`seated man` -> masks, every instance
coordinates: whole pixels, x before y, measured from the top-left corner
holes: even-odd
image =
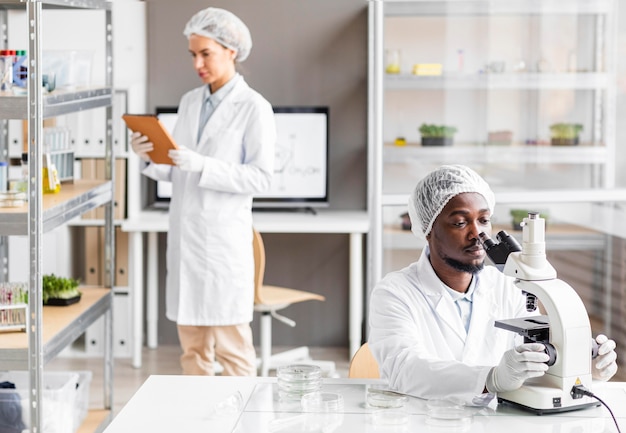
[[[484,266],[485,252],[479,239],[480,232],[491,236],[491,217],[495,203],[494,194],[484,180],[467,166],[443,166],[427,175],[416,187],[409,199],[409,213],[414,234],[426,236],[427,244],[418,261],[401,270],[388,274],[373,290],[369,304],[370,348],[379,365],[381,377],[387,380],[391,389],[426,399],[455,397],[476,405],[488,404],[496,393],[519,389],[527,378],[542,376],[548,368],[544,345],[539,343],[521,343],[521,337],[512,332],[494,327],[494,321],[531,315],[525,309],[525,296],[513,283],[513,278],[506,276],[493,266]],[[615,342],[600,334],[596,339],[599,344],[599,355],[593,362],[593,379],[609,380],[617,372]]]

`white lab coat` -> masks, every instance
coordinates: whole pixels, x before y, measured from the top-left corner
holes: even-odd
[[[454,397],[476,404],[486,404],[494,397],[489,394],[482,394],[490,367],[498,365],[504,352],[522,342],[518,334],[494,327],[494,321],[530,315],[525,308],[525,296],[513,284],[513,279],[504,275],[493,266],[487,266],[478,274],[473,300],[472,314],[468,332],[466,332],[453,299],[435,273],[428,258],[428,248],[424,248],[419,261],[399,271],[388,274],[373,290],[370,298],[369,317],[370,331],[368,340],[372,352],[379,365],[382,378],[387,380],[391,389],[426,399]]]
[[[252,244],[252,219],[251,208],[253,195],[269,188],[273,170],[276,135],[274,116],[270,103],[246,84],[242,76],[231,92],[223,99],[207,122],[199,142],[196,142],[204,86],[192,90],[183,96],[179,105],[177,122],[173,134],[176,143],[205,156],[203,171],[199,173],[189,173],[168,165],[150,164],[143,173],[157,180],[172,180],[172,193],[169,214],[170,225],[167,241],[166,317],[180,325],[209,326],[224,326],[251,322],[253,317],[254,291],[254,268]]]

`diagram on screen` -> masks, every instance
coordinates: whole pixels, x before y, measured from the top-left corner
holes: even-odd
[[[275,113],[277,133],[277,139],[275,151],[275,159],[274,174],[271,187],[268,196],[300,197],[324,197],[326,193],[327,147],[327,121],[326,116],[318,113]]]

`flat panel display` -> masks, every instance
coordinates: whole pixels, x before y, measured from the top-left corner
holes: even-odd
[[[271,186],[267,192],[254,196],[253,208],[292,208],[327,207],[329,200],[328,194],[329,112],[328,107],[281,106],[273,107],[277,131],[274,174]],[[149,206],[167,207],[172,191],[170,182],[157,181],[148,187],[152,200]],[[177,107],[157,107],[156,113],[163,124],[172,132],[177,120]]]

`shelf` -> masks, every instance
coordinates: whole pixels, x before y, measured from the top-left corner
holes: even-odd
[[[94,180],[77,180],[71,184],[63,184],[59,193],[55,194],[47,194],[43,196],[43,231],[47,232],[65,223],[89,210],[93,209],[108,202],[112,199],[112,189],[110,181]],[[0,208],[0,235],[28,235],[28,203],[23,206],[16,208]]]
[[[549,204],[559,203],[559,205],[580,203],[599,204],[614,202],[624,202],[626,195],[626,189],[616,188],[617,189],[585,190],[554,190],[544,189],[540,191],[536,190],[518,190],[494,191],[497,205],[526,205]],[[406,206],[408,201],[409,191],[405,193],[387,194],[382,194],[381,206]],[[598,224],[594,226],[601,228]],[[626,237],[626,232],[623,237]]]
[[[112,290],[104,288],[80,286],[82,296],[80,302],[69,306],[60,307],[48,306],[43,306],[42,342],[44,363],[48,362],[58,354],[64,348],[81,335],[92,323],[106,312],[112,305]],[[24,332],[0,333],[0,370],[27,370],[29,365],[28,354],[28,334]]]
[[[405,163],[411,160],[418,160],[424,162],[448,163],[462,161],[467,164],[474,163],[497,163],[503,161],[515,161],[521,163],[563,164],[605,164],[607,156],[607,150],[605,146],[594,146],[582,144],[577,146],[545,146],[514,144],[509,146],[503,145],[465,144],[459,143],[452,146],[430,147],[422,147],[421,145],[409,143],[405,146],[398,146],[391,144],[384,144],[383,157],[385,163]]]
[[[53,9],[57,8],[64,9],[110,9],[110,2],[103,0],[39,0],[43,7],[47,9]],[[0,7],[4,9],[25,9],[25,0],[2,0]]]
[[[92,88],[75,90],[65,90],[59,89],[49,94],[43,95],[43,118],[48,118],[94,108],[106,107],[112,105],[112,89],[107,87]],[[28,105],[27,96],[0,95],[0,111],[4,119],[27,119],[28,113]]]
[[[384,10],[385,16],[404,16],[411,15],[430,16],[471,15],[475,16],[486,15],[514,15],[547,14],[565,15],[570,14],[580,15],[585,14],[604,14],[612,12],[612,0],[503,0],[482,1],[478,0],[460,1],[399,1],[387,0],[384,4]]]
[[[386,90],[406,90],[411,89],[418,90],[441,89],[475,89],[479,90],[496,89],[526,89],[530,90],[547,89],[567,89],[590,90],[603,89],[607,87],[610,76],[606,73],[588,73],[503,73],[430,76],[419,76],[411,74],[384,74],[384,85]]]
[[[85,419],[81,425],[76,431],[75,433],[93,433],[101,430],[101,426],[106,426],[110,421],[111,411],[102,409],[100,410],[89,410]]]
[[[569,250],[600,250],[606,247],[604,234],[591,230],[573,224],[552,224],[548,223],[546,230],[546,251]],[[397,250],[417,250],[423,248],[425,244],[424,239],[418,239],[410,230],[402,230],[397,226],[385,225],[383,233],[383,248]],[[492,233],[494,235],[500,231],[504,230],[515,238],[521,243],[521,231],[514,231],[511,226],[493,226]]]

